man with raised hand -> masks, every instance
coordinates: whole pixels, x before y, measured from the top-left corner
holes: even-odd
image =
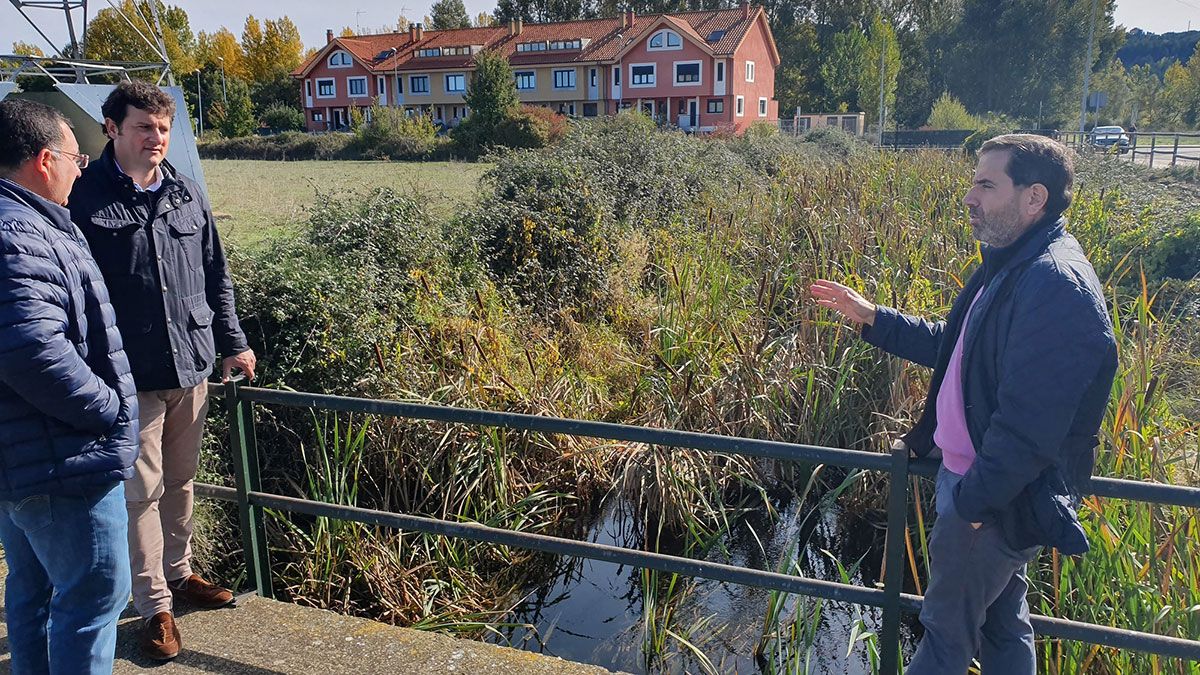
[[[926,633],[905,673],[961,675],[976,656],[986,673],[1035,673],[1034,635],[1028,615],[1026,567],[1043,545],[1057,548],[1064,554],[1083,554],[1089,546],[1076,514],[1079,492],[1092,474],[1097,438],[1117,365],[1117,350],[1100,283],[1076,239],[1066,232],[1063,215],[1072,198],[1073,162],[1065,146],[1041,136],[1013,134],[994,138],[981,147],[972,186],[964,198],[974,235],[981,243],[983,262],[964,286],[945,321],[933,322],[873,304],[854,290],[832,281],[818,280],[810,287],[816,302],[860,325],[864,340],[893,354],[935,369],[921,418],[902,440],[916,457],[941,453],[935,496],[937,516],[929,544],[931,574],[920,617]]]
[[[86,236],[111,291],[121,333],[125,339],[141,409],[140,455],[133,478],[126,485],[134,606],[145,620],[140,645],[147,658],[171,660],[181,651],[180,635],[173,616],[174,598],[204,609],[231,604],[233,593],[196,575],[190,566],[193,519],[193,488],[208,402],[206,384],[219,348],[223,356],[222,375],[226,379],[236,367],[252,379],[256,362],[235,314],[233,288],[211,210],[199,186],[165,162],[175,108],[173,98],[149,82],[132,81],[119,84],[102,105],[105,132],[110,140],[99,159],[84,172],[71,195],[71,216]]]
[[[13,673],[112,673],[118,616],[127,603],[130,589],[123,482],[132,475],[137,452],[138,411],[134,385],[103,278],[64,205],[81,168],[88,164],[65,117],[55,109],[30,101],[11,99],[0,102],[0,535],[8,568],[4,609],[8,629],[7,644]]]

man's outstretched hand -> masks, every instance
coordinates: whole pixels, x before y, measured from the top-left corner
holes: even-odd
[[[819,305],[835,310],[856,324],[862,324],[873,325],[876,312],[876,306],[868,301],[856,291],[846,286],[836,282],[825,280],[816,280],[810,287],[810,292]]]

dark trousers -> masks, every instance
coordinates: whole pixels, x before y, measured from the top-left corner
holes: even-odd
[[[943,465],[938,473],[936,492],[937,517],[929,543],[930,575],[920,619],[926,631],[911,662],[905,670],[906,675],[960,675],[966,672],[972,659],[978,657],[984,674],[1011,675],[1032,674],[1036,672],[1033,631],[1029,621],[1026,566],[1037,554],[1039,546],[1017,551],[1009,546],[997,524],[989,524],[976,529],[958,515],[953,506],[953,489],[961,478]]]

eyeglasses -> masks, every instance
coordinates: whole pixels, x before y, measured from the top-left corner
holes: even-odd
[[[50,148],[51,151],[67,156],[73,160],[80,169],[86,168],[89,164],[90,159],[87,154],[72,153],[64,150],[54,148]]]

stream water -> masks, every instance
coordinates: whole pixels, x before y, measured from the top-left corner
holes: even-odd
[[[626,672],[700,673],[705,669],[676,638],[668,636],[664,659],[648,665],[643,654],[645,593],[642,573],[637,569],[605,562],[566,558],[550,582],[528,589],[525,598],[505,620],[511,624],[491,641]],[[840,582],[842,578],[833,557],[850,571],[853,584],[877,579],[883,546],[883,531],[870,522],[835,505],[815,512],[813,500],[777,504],[778,517],[772,520],[759,513],[740,520],[706,558],[748,568],[777,570],[801,543],[803,554],[799,566],[804,576]],[[755,660],[755,650],[762,635],[770,595],[768,591],[705,580],[690,583],[677,584],[673,599],[658,601],[673,603],[674,617],[667,627],[694,644],[720,673],[770,673]],[[853,630],[860,616],[866,630],[879,631],[882,613],[872,608],[826,602],[809,648],[802,645],[799,672],[867,674],[871,672],[863,642],[847,653]],[[632,548],[643,547],[636,520],[627,504],[615,499],[606,503],[585,534],[590,541]],[[910,616],[901,631],[906,653],[915,646]],[[793,609],[798,601],[811,608],[815,600],[791,598],[787,606]],[[795,665],[774,672],[796,672]]]

